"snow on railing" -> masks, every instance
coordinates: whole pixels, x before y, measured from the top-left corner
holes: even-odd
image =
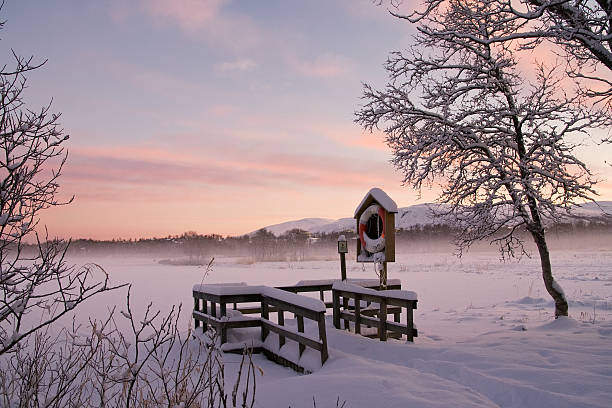
[[[344,282],[335,282],[332,287],[333,307],[333,320],[335,328],[340,329],[340,321],[344,319],[344,329],[350,330],[350,322],[354,323],[354,332],[361,335],[362,325],[370,326],[378,328],[378,336],[381,341],[386,341],[390,331],[392,336],[405,335],[409,342],[419,335],[413,323],[413,309],[417,309],[417,294],[411,291],[393,290],[379,291]],[[400,324],[402,309],[406,309],[406,324]],[[394,322],[387,321],[388,314],[393,314]],[[366,307],[362,310],[363,306],[365,301]],[[379,317],[374,319],[375,314]]]
[[[197,285],[193,286],[194,306],[193,314],[196,329],[202,322],[204,332],[208,329],[208,325],[213,326],[220,335],[221,345],[227,343],[227,330],[232,328],[261,327],[261,347],[268,358],[301,371],[313,370],[311,366],[301,359],[306,347],[319,351],[321,365],[327,360],[328,356],[325,326],[325,304],[320,300],[299,295],[279,289],[263,286],[249,286],[241,285]],[[238,303],[260,303],[259,312],[262,316],[258,318],[249,318],[239,313]],[[286,354],[281,352],[287,338],[298,343],[298,353],[297,358],[287,358]],[[284,315],[285,311],[293,313],[297,321],[297,328],[284,326]],[[304,319],[309,319],[316,323],[318,333],[312,334],[304,332]],[[269,335],[271,332],[278,335],[278,341],[274,343],[270,341]],[[277,312],[277,322],[270,321],[270,312]],[[227,310],[227,304],[233,304],[234,310]]]

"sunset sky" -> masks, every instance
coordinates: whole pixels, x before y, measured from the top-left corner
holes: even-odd
[[[35,110],[53,99],[54,111],[62,113],[61,123],[70,137],[68,162],[61,180],[63,197],[76,196],[72,204],[45,212],[42,217],[52,235],[103,239],[163,236],[194,230],[200,233],[242,234],[270,224],[308,217],[349,218],[366,192],[374,186],[384,189],[401,207],[434,200],[435,192],[424,192],[423,197],[401,184],[401,178],[389,162],[391,155],[380,134],[367,134],[352,122],[364,81],[380,86],[385,83],[384,62],[389,51],[401,49],[410,43],[411,28],[368,0],[323,1],[137,0],[81,1],[7,0],[0,18],[8,22],[0,33],[0,50],[6,63],[10,50],[48,62],[30,75],[26,102]],[[612,179],[612,169],[603,162],[612,160],[610,148],[590,148],[581,153],[600,178]],[[612,189],[608,181],[601,183],[599,200],[612,200]]]

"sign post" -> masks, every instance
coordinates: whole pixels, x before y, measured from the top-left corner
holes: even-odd
[[[346,267],[345,254],[348,253],[348,245],[346,237],[344,235],[340,235],[338,238],[338,253],[340,254],[341,268],[341,277],[342,281],[346,281],[347,277],[346,276]]]

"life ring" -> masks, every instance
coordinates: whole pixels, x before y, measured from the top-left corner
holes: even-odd
[[[376,204],[372,204],[362,213],[359,219],[359,238],[361,242],[361,246],[369,253],[374,253],[381,252],[385,247],[385,210]],[[370,217],[376,214],[382,219],[383,229],[382,233],[378,238],[372,239],[366,234],[367,223]]]

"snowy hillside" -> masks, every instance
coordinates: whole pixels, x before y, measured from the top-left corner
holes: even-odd
[[[333,220],[322,218],[307,218],[295,221],[290,221],[265,227],[264,228],[278,236],[293,229],[301,229],[313,233],[323,233],[327,234],[350,230],[354,231],[356,226],[355,219],[346,217],[337,220]],[[396,229],[409,229],[417,225],[422,225],[439,224],[441,221],[432,217],[430,209],[431,203],[426,203],[407,207],[399,208],[395,219]],[[574,219],[579,220],[590,219],[603,217],[606,214],[612,214],[612,201],[604,201],[595,203],[588,203],[574,209]]]
[[[331,219],[319,218],[305,218],[300,220],[286,222],[265,227],[266,230],[278,236],[283,234],[288,231],[295,229],[299,229],[311,232],[318,232],[322,228],[335,222]],[[256,233],[254,232],[250,233],[249,235]]]

